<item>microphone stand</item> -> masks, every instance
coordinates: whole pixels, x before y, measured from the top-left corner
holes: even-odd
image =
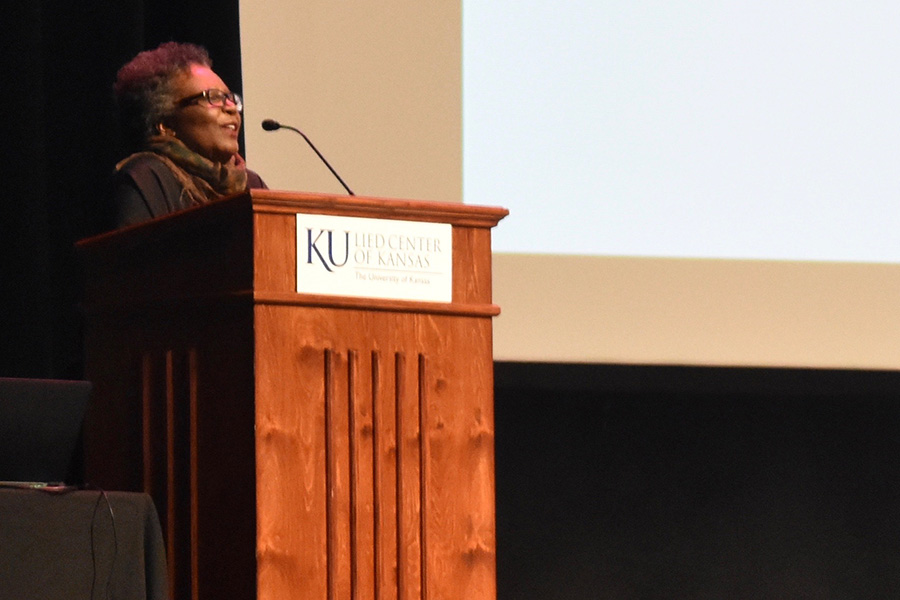
[[[289,129],[301,135],[304,139],[344,188],[350,196],[355,196],[354,192],[351,190],[339,175],[325,158],[318,150],[307,136],[300,130],[292,126],[282,124],[271,119],[267,119],[262,122],[262,128],[268,131],[273,131],[279,129]]]

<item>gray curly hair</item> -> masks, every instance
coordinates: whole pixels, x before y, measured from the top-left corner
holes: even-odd
[[[141,52],[119,70],[113,88],[118,106],[120,121],[125,142],[133,149],[140,149],[149,138],[157,133],[157,125],[171,113],[177,100],[172,94],[172,84],[177,75],[189,73],[192,65],[197,64],[211,68],[212,62],[206,49],[200,46],[187,43],[167,42],[154,49]]]

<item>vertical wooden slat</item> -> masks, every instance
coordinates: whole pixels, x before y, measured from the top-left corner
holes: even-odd
[[[370,392],[372,417],[372,446],[373,450],[372,463],[372,502],[373,520],[372,524],[373,544],[373,600],[381,600],[381,566],[383,562],[380,520],[381,510],[380,485],[381,481],[380,442],[381,421],[380,416],[380,383],[381,379],[379,354],[376,350],[372,350],[370,356],[371,380],[371,388]]]
[[[141,400],[142,422],[142,451],[143,473],[143,490],[147,493],[153,494],[153,476],[154,472],[153,463],[152,416],[152,403],[153,399],[152,392],[152,358],[149,352],[143,352],[141,359]]]
[[[350,350],[347,355],[347,428],[349,471],[349,509],[347,517],[349,522],[349,600],[356,600],[358,573],[358,544],[357,529],[358,525],[356,509],[357,499],[358,464],[357,466],[358,441],[356,433],[355,397],[357,378],[356,367],[356,354]]]
[[[394,600],[398,598],[399,586],[398,581],[400,566],[398,562],[398,487],[397,406],[396,398],[397,378],[396,357],[392,368],[376,358],[375,365],[378,375],[377,393],[378,397],[374,421],[377,438],[375,447],[378,472],[375,484],[377,541],[377,584],[376,588],[378,600]]]
[[[381,389],[383,380],[381,370],[380,354],[374,349],[371,353],[371,383],[373,438],[373,480],[372,484],[373,506],[373,530],[374,550],[373,554],[374,568],[374,600],[380,600],[385,597],[383,593],[386,584],[385,580],[386,548],[384,537],[385,530],[381,523],[384,516],[384,497],[382,491],[384,487],[384,478],[383,459],[385,455],[383,443],[385,426],[382,407],[383,395]]]
[[[354,561],[353,548],[353,533],[350,516],[351,510],[352,479],[350,473],[352,434],[349,421],[351,388],[349,361],[344,361],[344,353],[331,349],[325,351],[326,375],[325,405],[326,439],[326,487],[328,496],[326,500],[326,516],[328,523],[328,599],[346,599],[350,597],[352,585]]]
[[[373,393],[371,361],[362,360],[360,351],[350,351],[349,356],[351,366],[349,371],[352,385],[350,412],[352,423],[350,428],[352,432],[351,467],[353,484],[352,488],[351,513],[354,550],[354,579],[352,583],[351,597],[355,600],[371,600],[375,598],[375,557],[376,547],[374,509],[375,458],[373,432]]]
[[[168,581],[171,594],[178,594],[178,578],[181,572],[177,558],[180,545],[186,541],[179,539],[177,527],[180,512],[175,495],[174,444],[174,400],[173,375],[175,367],[173,351],[169,350],[147,350],[141,356],[141,378],[143,477],[143,490],[155,496],[165,537]]]
[[[394,367],[394,399],[396,463],[395,467],[396,477],[396,512],[395,516],[397,579],[396,598],[406,600],[404,592],[407,580],[406,572],[407,564],[407,548],[404,537],[405,530],[403,516],[407,505],[403,490],[404,476],[403,465],[406,455],[404,441],[406,430],[403,420],[403,398],[405,394],[405,380],[403,373],[405,362],[405,356],[401,353],[396,353]]]
[[[190,523],[190,551],[191,595],[192,600],[199,600],[200,587],[199,576],[199,514],[198,479],[199,475],[198,460],[199,453],[198,442],[198,393],[199,377],[198,354],[196,348],[191,348],[188,352],[189,417],[188,430],[189,439],[185,445],[189,450],[189,465]]]
[[[349,457],[349,505],[350,547],[350,585],[349,596],[350,600],[373,597],[367,581],[362,581],[362,574],[371,568],[371,527],[368,523],[366,507],[371,503],[367,493],[371,486],[367,484],[371,470],[371,452],[369,451],[367,413],[368,403],[363,402],[360,396],[360,364],[358,352],[350,350],[347,355],[347,401]]]
[[[421,599],[427,600],[428,596],[427,549],[427,500],[426,496],[429,460],[427,438],[427,407],[426,364],[425,355],[420,353],[418,357],[417,385],[419,444],[419,505],[420,509],[419,520],[420,566],[420,581]]]
[[[165,429],[164,434],[166,484],[165,488],[166,510],[168,517],[166,524],[166,536],[168,549],[170,577],[176,588],[180,590],[179,546],[177,535],[177,507],[175,471],[174,464],[175,448],[174,429],[175,425],[174,408],[174,375],[173,356],[171,350],[167,350],[164,355],[164,396],[162,400]]]
[[[325,500],[326,510],[326,523],[327,535],[326,539],[327,571],[326,587],[328,600],[335,600],[335,582],[337,577],[336,570],[338,562],[336,545],[337,529],[335,510],[335,458],[333,424],[333,397],[334,393],[333,368],[333,352],[327,348],[324,353],[324,375],[325,430],[326,496]]]
[[[397,457],[398,482],[397,486],[398,504],[397,512],[398,528],[398,595],[401,600],[419,600],[421,596],[421,528],[420,455],[421,433],[419,429],[419,399],[417,377],[417,370],[410,370],[405,353],[397,353],[396,370],[397,383],[396,387],[397,441],[398,452]]]

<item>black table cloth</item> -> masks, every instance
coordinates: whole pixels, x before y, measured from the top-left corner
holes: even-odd
[[[0,597],[21,600],[38,599],[45,600],[66,599],[165,600],[168,596],[164,546],[158,516],[149,495],[136,493],[85,491],[53,492],[43,490],[0,488]]]

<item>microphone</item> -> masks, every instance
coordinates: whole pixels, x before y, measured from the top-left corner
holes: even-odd
[[[355,195],[343,180],[325,158],[318,150],[307,136],[300,130],[291,126],[282,124],[273,119],[266,119],[262,121],[262,128],[267,131],[274,131],[280,129],[288,129],[300,134],[321,160],[341,184],[350,196]]]

